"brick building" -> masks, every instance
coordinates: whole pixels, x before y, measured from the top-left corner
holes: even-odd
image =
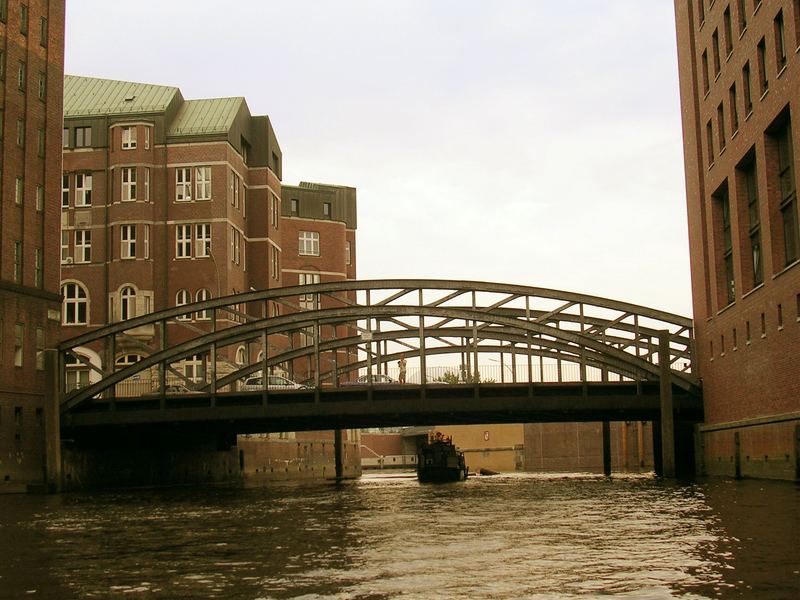
[[[65,337],[158,310],[253,289],[265,289],[281,286],[281,242],[280,205],[281,151],[268,116],[252,116],[243,97],[185,100],[177,87],[68,76],[64,80],[63,167],[61,194],[62,323]],[[130,332],[128,344],[116,349],[115,362],[121,366],[140,359],[137,340],[144,348],[157,333],[152,329]],[[204,380],[206,368],[202,356],[182,361],[183,375],[192,380]],[[86,384],[94,373],[76,361],[68,366],[68,386]],[[210,315],[198,312],[183,319],[188,328],[210,329]],[[182,323],[169,326],[169,343],[180,342],[192,333]],[[109,359],[96,349],[85,348],[85,359],[98,366]],[[231,355],[241,349],[221,348],[221,362],[242,362],[243,358]],[[217,315],[218,328],[237,316],[221,311]]]
[[[286,286],[356,279],[356,245],[355,232],[357,225],[356,189],[351,187],[302,182],[297,186],[283,185],[282,190],[282,221],[283,249],[282,280]],[[301,381],[309,381],[313,376],[314,364],[299,360],[287,366],[293,377]],[[338,327],[334,333],[333,327],[325,327],[320,331],[321,337],[342,337],[353,332],[344,327]],[[351,360],[355,360],[355,349],[341,349],[336,360],[337,365],[344,365]],[[320,299],[313,297],[300,297],[300,309],[315,308]],[[334,366],[333,358],[326,356],[319,368],[321,372],[329,372]],[[291,341],[295,346],[310,343],[308,336],[299,335]],[[327,307],[323,298],[322,307]]]
[[[24,490],[28,484],[41,484],[45,479],[46,457],[45,448],[46,432],[57,416],[54,406],[46,401],[45,349],[54,347],[59,342],[59,268],[56,243],[59,230],[58,187],[60,178],[63,62],[64,58],[64,1],[29,0],[25,2],[1,0],[0,5],[0,222],[2,226],[0,237],[0,492]]]
[[[708,474],[800,479],[800,367],[795,357],[800,344],[800,245],[796,183],[797,156],[794,149],[800,147],[800,0],[675,0],[694,310],[697,345],[697,371],[703,382],[706,421],[700,433],[702,468]]]

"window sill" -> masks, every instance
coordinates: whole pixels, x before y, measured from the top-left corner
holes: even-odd
[[[787,63],[784,63],[783,65],[777,74],[776,78],[779,79],[787,69]]]
[[[791,263],[786,266],[780,271],[772,276],[773,281],[774,280],[781,276],[785,273],[793,268],[799,264],[800,264],[800,259],[796,259]]]
[[[748,30],[747,25],[745,25],[742,29],[739,34],[738,39],[741,40]]]
[[[760,97],[760,101],[763,101],[766,96],[767,96],[769,92],[769,88],[766,88]]]
[[[730,309],[736,305],[735,301],[733,301],[728,304],[717,312],[716,315],[719,316],[726,312]]]
[[[752,289],[742,295],[742,299],[744,299],[756,292],[764,287],[764,283],[762,282],[756,286]]]
[[[745,121],[745,122],[749,120],[753,114],[752,106],[751,108],[747,113],[744,119]]]
[[[728,63],[730,60],[733,54],[733,48],[729,49],[725,58],[725,62]]]
[[[754,10],[753,15],[756,15],[761,7],[763,2],[761,1],[760,0],[756,6],[755,6]]]
[[[735,139],[738,136],[739,132],[738,126],[737,125],[737,129],[735,129],[731,135],[731,140]]]

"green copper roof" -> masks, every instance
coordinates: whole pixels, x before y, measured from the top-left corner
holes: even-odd
[[[216,133],[228,133],[244,101],[244,97],[234,97],[230,98],[221,98],[184,101],[169,129],[168,136],[192,135]]]
[[[176,87],[67,75],[64,80],[64,117],[71,117],[112,114],[150,113],[164,111],[176,95],[181,93]]]

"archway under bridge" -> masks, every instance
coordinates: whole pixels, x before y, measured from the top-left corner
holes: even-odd
[[[353,427],[408,423],[615,420],[657,420],[671,432],[675,418],[688,422],[702,420],[701,389],[691,370],[694,346],[692,320],[655,309],[589,295],[533,287],[482,282],[438,280],[375,280],[334,282],[250,292],[189,304],[116,323],[65,341],[60,348],[59,373],[62,426],[70,430],[136,425],[214,427],[227,423],[246,431]],[[307,386],[297,390],[252,383],[265,373],[281,373]],[[90,371],[89,384],[71,390],[69,371],[76,368]],[[406,384],[379,382],[377,374],[397,378],[400,357],[407,359]],[[104,358],[101,367],[86,358],[91,352]]]

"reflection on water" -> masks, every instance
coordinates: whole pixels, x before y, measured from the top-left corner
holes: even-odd
[[[282,484],[260,489],[193,489],[66,495],[59,497],[0,496],[0,598],[391,598],[573,598],[599,595],[632,598],[800,598],[800,488],[791,483],[715,481],[692,484],[667,483],[644,476],[622,477],[513,475],[471,479],[461,484],[419,485],[414,478],[368,477],[344,484]]]

